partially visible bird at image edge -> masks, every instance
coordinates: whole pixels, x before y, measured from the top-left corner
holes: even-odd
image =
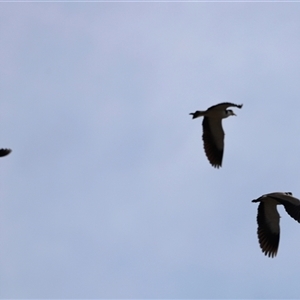
[[[280,216],[277,210],[277,205],[283,205],[287,213],[294,219],[300,223],[300,200],[294,197],[291,192],[275,192],[263,195],[257,199],[251,201],[255,203],[259,202],[257,218],[257,222],[258,226],[257,233],[260,246],[263,253],[267,256],[272,257],[276,257],[279,245],[280,233]]]
[[[237,116],[231,109],[226,109],[229,107],[233,107],[242,108],[243,104],[239,105],[227,102],[225,102],[210,107],[205,111],[198,111],[189,114],[193,116],[193,119],[200,117],[204,117],[202,124],[203,129],[203,133],[202,137],[204,145],[204,149],[207,157],[209,161],[213,167],[218,168],[222,166],[222,162],[224,149],[224,137],[225,133],[222,127],[222,119],[226,118],[230,116]]]

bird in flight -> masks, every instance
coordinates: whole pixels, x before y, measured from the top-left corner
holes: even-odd
[[[226,118],[230,116],[234,116],[236,114],[230,109],[226,109],[229,107],[233,107],[242,108],[243,104],[239,105],[231,103],[225,102],[212,106],[205,111],[198,111],[189,114],[193,116],[193,119],[200,117],[204,117],[202,124],[203,128],[203,133],[202,137],[204,144],[204,149],[207,157],[209,161],[213,167],[217,168],[221,167],[224,149],[224,132],[222,126],[222,119]]]
[[[279,224],[280,216],[277,210],[277,205],[283,205],[287,213],[293,218],[300,223],[300,200],[296,198],[289,192],[276,192],[263,195],[257,199],[251,201],[254,202],[259,202],[257,218],[257,222],[258,226],[257,232],[259,243],[263,253],[267,256],[271,257],[275,257],[277,253],[279,245],[280,233],[280,228]]]
[[[8,155],[12,150],[11,149],[1,148],[0,151],[0,157],[2,157]]]

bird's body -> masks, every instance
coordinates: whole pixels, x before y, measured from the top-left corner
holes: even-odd
[[[242,108],[243,105],[239,105],[231,103],[225,102],[212,106],[205,111],[198,111],[189,114],[193,116],[193,118],[204,117],[202,124],[203,128],[203,134],[202,136],[204,144],[204,149],[207,157],[212,166],[217,168],[221,167],[224,149],[224,136],[225,134],[222,127],[222,119],[223,119],[236,114],[231,110],[227,110],[228,107],[233,107]]]
[[[257,218],[257,222],[258,226],[257,233],[260,246],[264,254],[270,257],[276,256],[278,250],[280,235],[280,228],[279,224],[280,220],[280,216],[277,210],[277,205],[283,205],[288,214],[293,218],[300,223],[300,200],[296,198],[289,192],[276,192],[263,195],[257,199],[252,200],[252,202],[259,202]]]
[[[0,157],[2,157],[8,155],[12,150],[11,149],[1,148],[0,151]]]

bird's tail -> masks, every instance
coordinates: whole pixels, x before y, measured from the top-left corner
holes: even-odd
[[[206,112],[202,111],[197,111],[193,113],[191,113],[189,114],[193,116],[192,120],[193,119],[194,119],[198,117],[204,116],[204,113]]]
[[[261,202],[261,199],[259,198],[257,199],[252,200],[252,202],[256,203],[257,202]]]

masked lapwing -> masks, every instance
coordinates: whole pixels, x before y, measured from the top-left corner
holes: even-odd
[[[254,202],[259,202],[257,218],[257,222],[258,226],[257,232],[259,243],[263,253],[267,256],[271,257],[275,257],[277,253],[279,244],[280,234],[280,226],[279,224],[280,216],[277,210],[277,205],[283,205],[287,213],[293,218],[300,223],[300,200],[296,198],[289,192],[276,192],[263,195],[257,199],[251,201]]]
[[[1,148],[0,151],[0,157],[2,157],[8,155],[12,150],[11,149]]]
[[[217,168],[221,167],[224,149],[224,132],[222,126],[222,119],[226,118],[230,116],[235,116],[235,114],[231,109],[227,110],[228,107],[233,107],[242,108],[243,104],[239,105],[231,103],[225,102],[212,106],[205,111],[198,111],[189,114],[193,116],[193,119],[200,117],[204,117],[202,124],[203,128],[203,133],[202,137],[204,144],[204,149],[207,157],[209,161],[213,167]]]

